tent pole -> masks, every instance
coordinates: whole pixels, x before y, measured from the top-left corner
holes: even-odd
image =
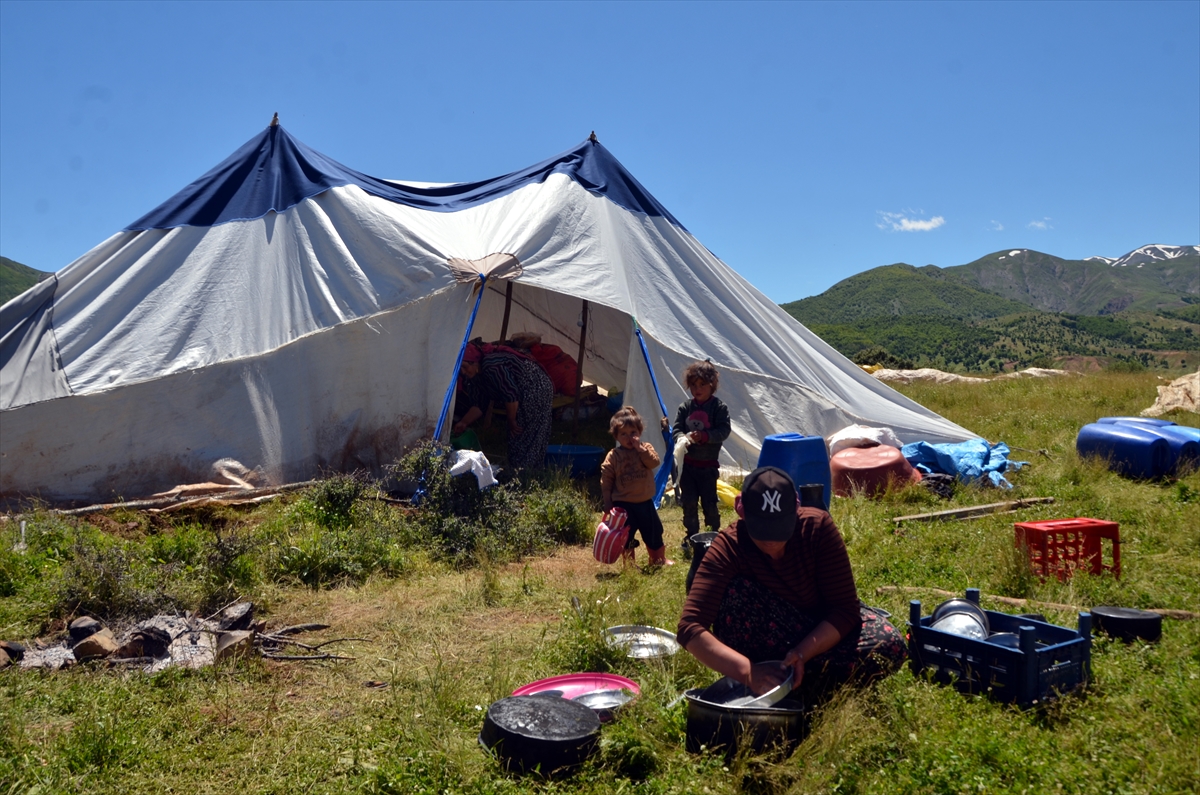
[[[660,507],[667,480],[671,473],[671,463],[674,455],[674,442],[672,430],[665,427],[662,431],[666,449],[666,453],[655,477],[656,491],[653,501],[656,508]],[[646,343],[636,318],[632,318],[634,334],[638,340],[662,416],[667,417],[667,408],[662,398]]]
[[[505,300],[505,304],[500,335],[500,340],[504,341],[508,339],[507,335],[509,323],[512,298],[513,288],[513,282],[509,279],[506,284]]]
[[[479,273],[478,292],[453,369],[450,382],[445,395],[443,405],[436,426],[433,439],[436,443],[440,440],[446,421],[451,402],[455,394],[458,376],[464,356],[465,349],[470,339],[470,335],[476,318],[486,284],[486,274]]]
[[[577,366],[576,392],[573,413],[572,444],[576,441],[578,430],[580,403],[580,396],[583,379],[583,365],[588,322],[588,301],[583,299],[581,313],[581,331],[578,351]]]

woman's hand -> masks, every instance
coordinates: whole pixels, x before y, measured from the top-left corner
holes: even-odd
[[[777,662],[751,664],[748,679],[743,683],[756,695],[761,695],[778,686],[787,678],[787,668]]]
[[[784,659],[784,664],[793,667],[793,687],[800,687],[804,674],[804,667],[807,661],[813,659],[834,647],[841,640],[841,635],[837,629],[827,621],[822,621],[812,632],[788,652]]]
[[[462,433],[483,414],[482,410],[476,406],[472,406],[458,422],[454,423],[452,430],[452,435],[456,436]]]
[[[784,665],[792,669],[792,686],[794,690],[799,687],[804,677],[804,668],[806,661],[798,646],[788,652],[783,661]]]

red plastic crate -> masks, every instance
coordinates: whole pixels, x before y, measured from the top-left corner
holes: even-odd
[[[1014,546],[1027,548],[1030,565],[1036,575],[1044,579],[1053,574],[1061,581],[1065,581],[1077,570],[1085,570],[1093,574],[1109,571],[1118,579],[1121,572],[1119,527],[1118,523],[1090,518],[1072,518],[1046,521],[1014,523]],[[1112,559],[1106,563],[1103,559],[1102,538],[1112,541]]]

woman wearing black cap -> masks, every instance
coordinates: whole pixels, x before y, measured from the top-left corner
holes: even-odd
[[[761,467],[747,476],[736,508],[741,520],[720,532],[706,553],[689,591],[677,630],[678,642],[710,669],[744,683],[755,693],[763,693],[785,680],[788,668],[763,662],[781,660],[793,669],[793,683],[811,702],[852,678],[868,679],[889,674],[906,659],[905,638],[877,612],[860,604],[844,542],[829,513],[815,508],[799,508],[791,477],[776,467]]]

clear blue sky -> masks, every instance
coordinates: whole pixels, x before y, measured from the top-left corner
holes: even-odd
[[[862,270],[894,262],[952,267],[1004,248],[1031,248],[1069,258],[1117,256],[1144,244],[1200,244],[1200,2],[742,3],[65,3],[4,1],[0,3],[0,254],[42,270],[57,270],[171,196],[265,127],[274,111],[298,139],[355,169],[380,177],[444,182],[482,179],[516,170],[570,148],[595,130],[603,142],[697,238],[776,301],[799,300]]]

